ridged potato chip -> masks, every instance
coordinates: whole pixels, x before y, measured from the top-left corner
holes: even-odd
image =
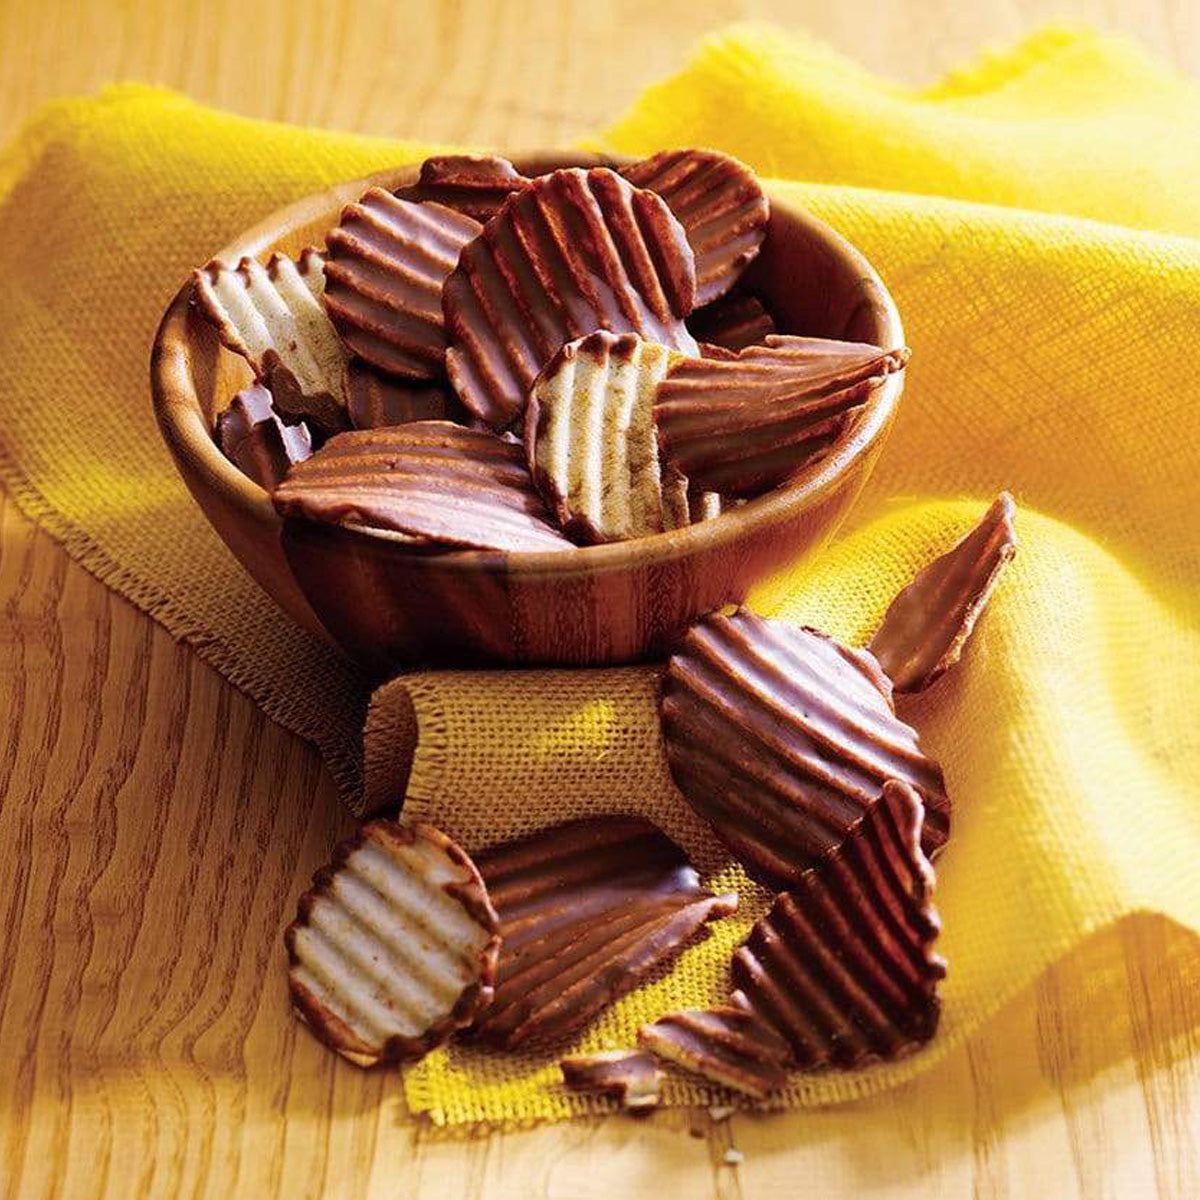
[[[683,1010],[667,1014],[653,1023],[642,1026],[638,1035],[639,1043],[657,1057],[721,1085],[760,1098],[786,1084],[787,1044],[769,1025],[748,1009],[731,1004],[704,1010]]]
[[[303,424],[286,425],[275,410],[270,392],[261,384],[255,384],[233,396],[228,408],[218,414],[216,425],[216,441],[223,453],[246,475],[269,492],[285,477],[290,466],[312,456],[312,435]]]
[[[637,186],[654,191],[662,197],[683,226],[696,259],[696,306],[704,305],[724,294],[758,253],[765,238],[770,206],[754,172],[734,157],[709,149],[666,150],[621,170],[623,175]]]
[[[477,1019],[472,1035],[504,1047],[559,1041],[583,1027],[611,1003],[640,984],[653,970],[675,958],[709,921],[736,911],[737,896],[716,896],[704,889],[683,851],[651,823],[638,817],[604,816],[568,822],[478,854],[479,868],[499,917],[502,941],[493,1002]]]
[[[869,646],[899,693],[922,691],[957,662],[998,581],[1000,571],[1016,552],[1016,536],[1013,520],[1015,508],[1011,495],[1001,493],[976,527],[953,548],[923,569],[893,600]]]
[[[447,348],[442,313],[442,282],[456,266],[463,247],[477,236],[483,226],[471,218],[438,204],[416,203],[398,198],[376,186],[343,210],[339,225],[327,235],[325,307],[349,351],[375,367],[403,378],[431,381],[440,373]]]
[[[679,477],[663,481],[652,414],[656,391],[675,355],[669,348],[630,335],[597,331],[560,349],[537,377],[531,389],[526,414],[525,443],[533,479],[566,532],[587,543],[614,542],[661,532],[689,524],[687,481]]]
[[[512,425],[523,411],[528,390],[543,367],[563,345],[600,329],[629,333],[692,354],[697,345],[683,322],[694,304],[695,262],[682,228],[660,196],[635,187],[611,170],[572,168],[540,176],[513,194],[465,251],[443,287],[443,309],[450,346],[445,366],[458,396],[472,413],[498,431]]]
[[[940,766],[922,751],[916,732],[894,715],[890,683],[870,652],[849,648],[822,633],[740,610],[732,616],[712,615],[694,624],[668,662],[659,706],[667,758],[676,786],[756,879],[776,891],[786,890],[811,866],[842,843],[863,815],[876,803],[887,780],[911,782],[926,803],[925,842],[932,851],[948,839],[950,807]]]
[[[258,380],[268,382],[277,409],[289,416],[311,418],[323,432],[332,433],[344,427],[348,388],[346,352],[321,303],[325,285],[323,254],[309,247],[294,261],[283,254],[274,253],[265,265],[246,256],[234,267],[215,259],[193,274],[198,306],[215,326],[222,344],[247,359]]]
[[[865,402],[888,374],[902,369],[908,358],[908,350],[885,351],[870,345],[771,334],[763,346],[750,346],[731,358],[676,359],[659,387],[653,411],[663,460],[688,478],[694,488],[750,498],[780,484],[830,448],[843,428],[846,417]]]
[[[300,898],[297,917],[284,935],[289,957],[289,988],[294,1009],[321,1041],[358,1066],[417,1060],[468,1023],[489,1000],[499,942],[498,921],[477,870],[464,851],[434,827],[375,820],[337,848],[331,864],[315,875],[313,887]]]
[[[501,208],[510,194],[529,184],[529,179],[518,172],[509,160],[493,155],[446,155],[428,158],[422,165],[415,193],[421,199],[435,202],[465,214],[481,222],[486,222]]]
[[[347,412],[351,425],[358,430],[380,428],[428,420],[451,420],[457,422],[466,415],[456,398],[443,386],[400,379],[357,359],[352,359],[349,369],[349,388]]]
[[[343,433],[333,438],[308,460],[295,466],[272,496],[280,515],[333,524],[374,528],[445,546],[498,551],[567,551],[576,548],[554,525],[530,477],[522,447],[485,430],[473,430],[445,421],[423,421],[392,427]]]
[[[767,337],[777,332],[775,321],[760,300],[753,294],[735,289],[692,313],[687,322],[689,329],[701,344],[712,344],[734,354],[750,346],[764,344]]]
[[[932,903],[934,873],[920,846],[924,806],[911,786],[894,780],[886,782],[880,799],[863,815],[842,844],[798,880],[755,925],[745,943],[733,953],[732,978],[752,1009],[788,1041],[792,1063],[804,1069],[850,1068],[908,1053],[934,1036],[941,1008],[937,990],[947,968],[933,948],[941,927]]]

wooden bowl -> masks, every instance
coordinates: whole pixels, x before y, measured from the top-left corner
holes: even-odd
[[[903,374],[889,376],[825,459],[773,492],[693,527],[622,543],[582,548],[575,553],[418,552],[387,534],[279,518],[266,492],[238,471],[218,450],[212,435],[214,417],[251,378],[243,361],[220,346],[208,322],[194,309],[190,281],[168,307],[156,337],[150,373],[159,427],[193,496],[243,566],[298,623],[331,640],[374,671],[419,663],[569,665],[623,663],[658,654],[697,616],[745,598],[751,587],[772,572],[818,551],[835,532],[874,464],[901,394]],[[745,280],[767,298],[784,332],[867,341],[891,349],[904,343],[895,305],[869,262],[832,229],[801,210],[774,200],[766,242]],[[393,190],[416,182],[415,164],[340,185],[279,210],[215,255],[229,261],[321,244],[343,208],[374,183]],[[621,161],[593,156],[532,154],[513,160],[527,175],[572,165],[622,165]]]

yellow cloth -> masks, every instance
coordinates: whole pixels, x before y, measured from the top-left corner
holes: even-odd
[[[653,89],[601,142],[629,153],[697,143],[729,149],[777,178],[773,193],[809,206],[866,251],[896,295],[915,354],[897,425],[842,542],[813,568],[761,590],[759,607],[855,637],[868,628],[895,587],[1007,486],[1021,504],[1021,549],[960,668],[907,712],[943,763],[956,806],[954,836],[938,871],[944,954],[950,961],[942,1034],[915,1058],[863,1072],[798,1079],[781,1103],[817,1103],[877,1090],[925,1069],[1088,933],[1130,911],[1153,910],[1200,930],[1200,727],[1193,702],[1200,679],[1200,542],[1191,516],[1200,504],[1200,395],[1193,360],[1200,330],[1200,91],[1122,42],[1089,34],[1046,33],[921,93],[879,81],[817,45],[756,27],[709,39],[680,76]],[[96,101],[53,104],[0,159],[0,479],[86,565],[183,637],[287,726],[320,742],[346,782],[353,782],[350,718],[361,702],[361,683],[331,655],[281,621],[223,551],[176,479],[150,421],[144,372],[155,321],[186,270],[271,207],[335,180],[425,153],[427,148],[292,130],[209,112],[163,92],[122,87]],[[621,678],[559,673],[512,697],[500,741],[460,719],[484,689],[502,689],[512,677],[423,677],[414,683],[445,720],[432,724],[413,802],[477,845],[503,830],[497,798],[507,794],[549,819],[565,812],[561,762],[573,757],[620,788],[598,804],[655,806],[668,791],[654,771],[647,668]],[[590,1107],[553,1089],[545,1062],[488,1057],[442,1050],[405,1077],[409,1104],[444,1122],[561,1116]],[[626,1040],[637,1017],[714,997],[740,922],[725,922],[673,972],[607,1013],[588,1042]],[[536,735],[534,717],[557,697],[562,719]],[[683,815],[676,831],[708,854]]]

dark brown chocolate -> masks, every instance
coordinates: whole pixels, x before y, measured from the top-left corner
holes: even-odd
[[[476,867],[462,849],[434,827],[375,820],[336,848],[331,864],[314,875],[313,887],[300,897],[297,919],[286,930],[291,1001],[298,1015],[324,1043],[358,1066],[416,1060],[468,1023],[488,1003],[499,944],[498,921]]]
[[[764,344],[767,337],[777,332],[775,321],[760,300],[751,293],[736,290],[697,310],[688,319],[688,327],[699,342],[712,344],[734,354],[750,346]]]
[[[743,349],[734,360],[699,358],[676,360],[659,388],[654,411],[662,457],[687,477],[694,488],[750,498],[778,485],[828,449],[842,429],[847,415],[861,406],[887,375],[904,367],[908,350],[888,351],[869,345],[771,334],[764,345]]]
[[[353,427],[360,430],[380,428],[428,420],[451,420],[458,423],[467,416],[455,396],[442,386],[404,381],[372,367],[361,360],[355,359],[350,362],[347,414]]]
[[[565,1058],[560,1063],[564,1085],[572,1091],[596,1092],[616,1098],[624,1108],[635,1110],[651,1108],[659,1103],[663,1074],[650,1055],[632,1050],[612,1050]]]
[[[760,1098],[784,1086],[786,1079],[787,1044],[774,1029],[747,1008],[731,1004],[706,1010],[684,1010],[668,1014],[639,1030],[639,1043],[657,1057],[721,1085]]]
[[[869,646],[899,693],[923,691],[957,662],[996,585],[1000,571],[1016,552],[1016,535],[1013,520],[1015,509],[1011,496],[1002,492],[976,527],[953,548],[924,568],[891,604]]]
[[[937,989],[947,970],[944,961],[932,951],[941,927],[931,900],[935,874],[921,848],[923,808],[919,795],[905,783],[888,781],[879,800],[860,819],[843,843],[797,881],[755,925],[745,943],[734,952],[732,968],[734,982],[750,1007],[789,1042],[792,1063],[806,1070],[830,1067],[849,1068],[905,1054],[931,1039],[937,1029],[940,1007]]]
[[[770,205],[753,171],[736,159],[716,151],[700,149],[662,151],[652,157],[622,169],[622,174],[637,186],[660,194],[683,226],[696,259],[696,306],[704,305],[725,293],[758,252],[765,237]]]
[[[246,475],[269,492],[285,477],[290,466],[308,458],[312,452],[311,434],[303,424],[285,424],[275,410],[270,393],[261,383],[235,394],[228,408],[218,415],[216,423],[216,441],[223,453]]]
[[[562,345],[600,329],[633,333],[687,353],[696,353],[696,344],[683,322],[693,306],[695,282],[694,259],[681,226],[657,194],[633,187],[611,170],[573,168],[541,176],[513,194],[465,251],[443,287],[443,307],[450,344],[445,363],[453,386],[468,409],[498,431],[512,424],[523,411],[526,395],[537,374]]]
[[[308,460],[295,466],[273,495],[276,508],[284,517],[385,530],[445,546],[502,551],[568,551],[575,548],[555,527],[530,478],[522,447],[486,431],[468,429],[450,422],[424,421],[381,429],[346,432],[333,438]]]
[[[476,858],[501,923],[502,944],[493,1003],[478,1019],[473,1031],[481,1039],[505,1047],[557,1041],[579,1030],[610,1004],[639,985],[652,971],[674,959],[706,922],[736,911],[737,896],[714,896],[702,887],[697,873],[680,848],[649,822],[637,817],[607,816],[569,822],[484,852]]]
[[[887,780],[898,779],[913,784],[927,804],[925,838],[928,849],[940,848],[948,838],[950,807],[940,766],[921,751],[916,732],[894,715],[889,681],[869,652],[850,648],[821,633],[740,610],[731,617],[713,615],[694,624],[667,665],[660,706],[667,757],[677,787],[754,877],[776,891],[785,890],[846,838],[861,816],[876,803]]]
[[[435,202],[465,214],[482,223],[490,219],[502,206],[511,193],[527,185],[530,179],[518,172],[509,160],[493,155],[446,155],[427,158],[422,166],[416,192],[420,199]]]
[[[399,199],[381,188],[370,188],[359,201],[344,208],[339,225],[327,235],[325,307],[349,351],[374,366],[404,379],[427,380],[438,377],[447,348],[442,313],[442,284],[457,264],[462,248],[480,233],[481,225],[473,219],[437,204],[421,204]]]

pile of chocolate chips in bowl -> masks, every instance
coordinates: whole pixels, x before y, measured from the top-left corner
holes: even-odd
[[[431,158],[402,197],[375,187],[344,210],[324,249],[196,271],[196,303],[257,377],[216,419],[221,450],[269,493],[281,515],[385,530],[431,550],[563,551],[675,530],[777,487],[827,452],[882,380],[905,366],[908,350],[778,334],[769,311],[737,281],[764,241],[770,205],[745,165],[710,150],[668,151],[620,170],[570,168],[527,179],[501,158]],[[639,1030],[638,1045],[562,1061],[565,1086],[614,1094],[631,1108],[655,1105],[664,1069],[681,1069],[758,1098],[784,1086],[789,1071],[847,1069],[909,1053],[935,1035],[945,963],[937,953],[932,860],[950,839],[950,803],[941,769],[896,711],[893,694],[920,692],[956,662],[1015,544],[1012,501],[1003,494],[964,540],[923,569],[894,601],[866,649],[743,610],[695,621],[667,660],[659,702],[660,730],[681,803],[689,803],[774,902],[730,958],[726,999],[709,1009],[669,1012]],[[645,818],[612,813],[564,823],[471,856],[433,826],[370,820],[317,875],[286,935],[291,1000],[298,1016],[331,1048],[360,1066],[414,1061],[454,1036],[505,1050],[564,1046],[613,1002],[665,968],[712,922],[736,912],[738,896],[711,894],[682,850]]]
[[[375,187],[345,209],[322,250],[233,265],[214,262],[195,274],[197,300],[225,345],[247,357],[259,380],[218,417],[217,440],[230,460],[270,491],[281,515],[384,530],[442,549],[569,551],[579,545],[620,541],[680,528],[776,487],[826,453],[885,376],[904,368],[908,350],[779,334],[763,302],[735,285],[765,239],[770,205],[752,171],[727,155],[692,150],[666,152],[617,172],[606,168],[557,170],[529,180],[502,159],[430,158],[407,199]]]

